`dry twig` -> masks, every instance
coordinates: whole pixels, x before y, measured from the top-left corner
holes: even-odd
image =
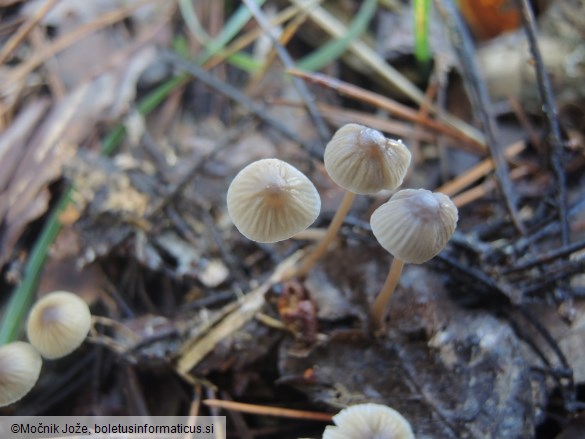
[[[538,46],[536,24],[529,0],[516,0],[518,7],[521,11],[521,15],[532,55],[534,61],[539,91],[543,105],[543,109],[546,115],[550,131],[551,155],[550,159],[557,186],[557,201],[559,218],[561,225],[561,231],[562,243],[566,246],[569,242],[570,235],[567,208],[566,178],[563,166],[563,143],[561,139],[560,127],[558,119],[557,110],[550,80],[546,72],[543,59]]]
[[[247,413],[269,416],[288,418],[326,422],[331,422],[332,414],[275,407],[266,406],[213,399],[208,399],[203,401],[204,404],[210,407],[215,407]]]
[[[270,116],[267,110],[261,105],[253,101],[234,87],[217,79],[212,75],[196,65],[181,58],[172,52],[167,51],[163,56],[172,62],[174,65],[200,80],[210,87],[216,90],[249,110],[262,120],[276,129],[290,139],[299,144],[315,157],[320,159],[320,155],[312,145],[301,139],[298,134],[290,129],[284,124]]]
[[[260,26],[269,37],[285,67],[289,69],[294,67],[294,61],[287,51],[273,34],[269,21],[258,6],[252,0],[242,0],[254,16]],[[324,122],[315,105],[314,100],[305,84],[301,80],[294,78],[293,83],[313,120],[316,127],[323,142],[329,141],[330,135],[329,130]]]
[[[449,32],[453,45],[461,63],[464,77],[469,87],[471,101],[485,132],[488,146],[495,165],[495,173],[509,212],[513,222],[518,230],[524,235],[525,229],[519,217],[517,209],[517,197],[512,187],[508,173],[508,167],[499,144],[499,134],[497,124],[491,112],[491,102],[485,81],[481,78],[471,38],[467,29],[462,21],[454,4],[451,0],[434,0]]]
[[[393,100],[329,76],[317,73],[310,73],[295,69],[289,69],[288,73],[334,90],[342,95],[351,97],[362,102],[368,103],[376,107],[387,111],[394,115],[420,124],[466,143],[475,153],[482,153],[484,150],[484,145],[473,138],[453,127],[442,123],[433,119],[423,117],[415,110],[399,103]]]

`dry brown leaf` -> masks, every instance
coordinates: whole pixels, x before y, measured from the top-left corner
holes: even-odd
[[[13,248],[27,224],[40,216],[46,211],[50,196],[47,186],[61,176],[63,164],[69,161],[79,145],[83,143],[91,134],[100,121],[120,118],[129,107],[135,96],[135,86],[139,75],[155,57],[155,48],[146,47],[135,54],[121,69],[103,74],[77,87],[57,103],[53,107],[31,136],[27,144],[21,144],[13,131],[4,134],[1,140],[9,142],[2,150],[3,157],[11,154],[15,157],[22,156],[18,163],[12,159],[13,178],[5,183],[5,188],[0,195],[0,218],[2,218],[3,232],[0,238],[0,266],[4,264],[10,256]]]
[[[398,410],[411,422],[417,437],[438,439],[511,437],[522,438],[530,437],[535,425],[534,408],[535,403],[531,388],[530,365],[520,353],[520,343],[509,325],[485,313],[460,309],[450,301],[441,286],[441,280],[423,267],[409,266],[403,275],[401,286],[392,299],[390,318],[390,330],[385,339],[376,339],[355,331],[334,333],[331,338],[314,347],[306,356],[299,356],[295,349],[285,344],[281,346],[280,368],[283,382],[287,382],[309,394],[314,401],[338,408],[369,401],[388,405]],[[302,379],[308,369],[312,371],[311,379]]]
[[[26,150],[25,146],[35,127],[39,124],[39,120],[44,116],[49,106],[49,101],[46,99],[40,99],[33,102],[22,111],[5,131],[0,136],[0,193],[4,191],[12,178],[16,168]]]

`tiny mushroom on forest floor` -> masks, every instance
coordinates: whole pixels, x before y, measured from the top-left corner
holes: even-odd
[[[39,376],[42,364],[41,357],[35,348],[28,343],[19,341],[0,346],[0,407],[8,405],[19,400],[31,390],[37,381]]]
[[[371,309],[373,323],[376,328],[381,328],[386,307],[399,280],[404,263],[422,264],[435,256],[445,247],[455,230],[458,219],[458,211],[456,207],[448,196],[440,193],[434,193],[425,189],[406,189],[397,192],[384,204],[374,211],[370,221],[373,233],[381,246],[394,256],[388,276],[382,288]]]
[[[367,403],[351,406],[342,410],[332,418],[336,425],[326,427],[323,435],[323,439],[414,439],[415,437],[408,421],[398,412],[390,407],[379,404],[371,403]]]
[[[30,311],[27,323],[27,335],[30,342],[40,353],[44,358],[53,359],[64,357],[79,347],[89,332],[91,325],[91,314],[88,306],[85,301],[75,294],[64,291],[57,291],[46,295],[36,302]]]
[[[300,171],[286,162],[276,159],[262,159],[248,165],[237,174],[229,187],[227,194],[227,202],[228,212],[234,224],[239,231],[250,240],[265,243],[270,243],[285,240],[305,229],[315,221],[319,214],[321,205],[321,201],[317,190],[310,180]]]
[[[400,186],[406,174],[411,159],[411,155],[407,147],[399,140],[387,139],[380,131],[353,123],[342,126],[336,133],[326,147],[324,155],[325,168],[333,181],[346,190],[340,205],[323,239],[303,261],[297,273],[298,277],[304,277],[324,254],[340,228],[352,204],[356,194],[372,194],[384,189],[393,190]]]

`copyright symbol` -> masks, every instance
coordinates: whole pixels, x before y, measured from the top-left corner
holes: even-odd
[[[11,427],[11,432],[14,433],[18,433],[19,431],[19,425],[17,424],[12,424]]]

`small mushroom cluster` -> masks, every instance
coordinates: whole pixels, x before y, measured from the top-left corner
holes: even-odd
[[[30,343],[16,341],[0,347],[0,407],[11,404],[19,400],[33,388],[39,377],[42,365],[42,358],[49,359],[56,359],[61,358],[69,354],[79,347],[89,332],[91,324],[91,315],[88,305],[78,296],[72,293],[63,291],[58,291],[46,295],[34,304],[28,316],[26,331]]]
[[[308,178],[293,166],[276,159],[265,159],[250,164],[235,177],[229,188],[227,195],[228,212],[234,224],[243,235],[258,242],[275,242],[290,238],[311,225],[319,215],[320,203],[318,192]],[[387,304],[399,280],[404,262],[418,264],[426,262],[442,250],[454,232],[458,218],[457,209],[448,196],[423,189],[405,189],[397,192],[372,214],[371,223],[373,234],[379,242],[394,258],[386,281],[371,310],[373,326],[379,329],[382,325]],[[322,241],[305,257],[296,273],[297,277],[304,278],[314,265],[326,252],[329,245],[336,235],[357,194],[373,194],[382,190],[395,190],[402,184],[410,163],[411,155],[407,147],[399,140],[386,139],[379,131],[358,124],[350,123],[340,128],[326,146],[324,157],[325,167],[331,178],[346,191],[342,201]]]

